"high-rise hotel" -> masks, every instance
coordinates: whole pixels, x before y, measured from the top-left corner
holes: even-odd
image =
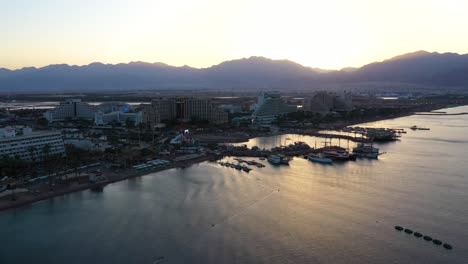
[[[153,99],[150,105],[146,105],[144,109],[144,122],[146,122],[153,126],[164,120],[172,120],[179,119],[187,121],[195,119],[207,121],[212,124],[222,124],[228,122],[228,114],[222,109],[215,104],[210,99],[206,98],[180,97],[173,98],[159,98]]]

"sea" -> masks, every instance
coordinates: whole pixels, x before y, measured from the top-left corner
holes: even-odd
[[[274,166],[265,161],[254,159],[265,164],[264,168],[255,168],[249,173],[222,166],[215,162],[204,162],[181,169],[173,169],[107,185],[102,192],[81,191],[12,210],[0,212],[0,263],[149,263],[433,263],[468,263],[468,130],[468,115],[429,116],[414,115],[365,124],[359,126],[401,128],[407,131],[398,141],[375,144],[384,154],[377,160],[362,159],[330,165],[317,164],[296,156],[288,166]],[[291,134],[252,139],[242,144],[267,148],[302,141],[312,146],[324,144],[323,139]],[[449,250],[418,237],[395,230],[396,224],[452,245],[453,249]],[[468,112],[468,106],[438,110],[449,113]],[[352,149],[354,143],[341,140],[332,142]],[[430,130],[409,130],[413,124]],[[233,160],[229,156],[224,161]]]

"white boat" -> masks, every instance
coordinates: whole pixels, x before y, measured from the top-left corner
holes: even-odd
[[[358,145],[354,148],[353,149],[353,153],[379,153],[379,149],[372,146],[374,145],[371,143],[370,143],[361,142],[356,144]]]
[[[353,148],[353,154],[359,157],[371,159],[377,159],[379,155],[379,149],[374,147],[372,143],[368,143],[362,142],[360,144],[359,142],[355,148]]]
[[[331,158],[327,158],[327,157],[321,154],[310,154],[308,157],[309,160],[313,162],[323,163],[327,164],[331,164],[333,162]]]

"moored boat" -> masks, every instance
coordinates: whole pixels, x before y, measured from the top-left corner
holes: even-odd
[[[242,170],[246,172],[250,172],[251,169],[246,166],[244,166],[243,165]]]
[[[345,149],[340,147],[334,146],[330,146],[332,147],[325,147],[321,149],[322,152],[324,156],[333,160],[344,161],[349,160],[350,158],[349,152]]]
[[[289,165],[289,163],[291,159],[290,157],[286,157],[285,155],[279,154],[278,155],[280,158],[280,163],[285,165]]]
[[[270,162],[272,164],[276,165],[280,165],[281,163],[281,158],[279,156],[275,155],[271,155],[267,158],[268,162]]]
[[[379,154],[379,149],[374,147],[372,143],[365,142],[361,142],[360,144],[359,142],[355,148],[353,148],[353,154],[359,157],[361,157],[371,159],[377,159]]]
[[[313,153],[308,155],[308,159],[313,162],[315,162],[327,164],[331,164],[333,161],[332,159],[327,157],[324,155],[320,153],[316,154],[317,153]]]

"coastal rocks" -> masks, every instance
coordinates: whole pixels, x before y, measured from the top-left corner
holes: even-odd
[[[408,228],[404,228],[401,226],[394,226],[395,230],[399,231],[403,231],[407,234],[412,234],[417,238],[421,238],[421,237],[426,241],[432,241],[434,245],[440,246],[441,244],[445,249],[449,250],[453,249],[452,245],[445,243],[437,239],[433,239],[431,236],[425,235],[419,232],[412,232],[414,231]]]
[[[432,241],[432,237],[428,236],[424,236],[423,239],[427,241]]]
[[[444,243],[443,246],[445,249],[451,250],[452,248],[452,246],[450,244]]]

